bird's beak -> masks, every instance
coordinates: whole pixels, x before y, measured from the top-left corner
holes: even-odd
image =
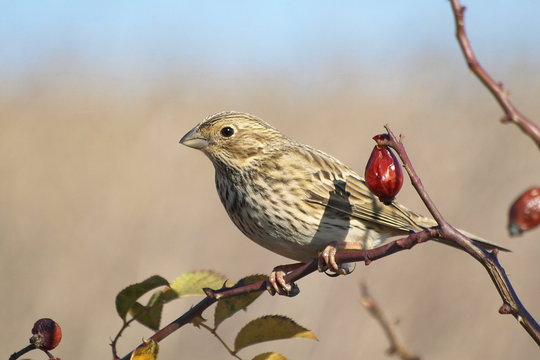
[[[198,131],[198,127],[195,127],[182,137],[179,142],[182,144],[192,148],[199,149],[205,148],[209,144],[208,140],[203,137]]]

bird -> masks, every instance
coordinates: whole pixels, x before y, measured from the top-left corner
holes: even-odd
[[[270,274],[268,291],[272,294],[289,295],[293,287],[284,280],[285,273],[302,264],[319,258],[319,270],[330,270],[337,274],[345,274],[351,271],[344,264],[338,265],[334,259],[336,252],[351,249],[372,249],[382,244],[389,238],[423,230],[437,225],[435,220],[418,214],[394,201],[388,204],[383,203],[369,189],[364,179],[355,171],[331,155],[293,140],[263,120],[244,112],[224,111],[207,117],[182,137],[179,143],[203,152],[211,161],[215,169],[215,183],[219,197],[230,219],[243,234],[259,245],[275,253],[299,262],[295,264],[278,266]],[[470,234],[466,233],[475,243],[488,248],[506,249]]]

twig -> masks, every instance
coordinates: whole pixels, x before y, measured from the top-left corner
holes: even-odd
[[[369,292],[365,282],[361,282],[360,286],[361,294],[361,303],[376,320],[381,326],[388,339],[390,346],[387,352],[391,355],[397,355],[403,360],[420,360],[419,356],[413,354],[406,348],[397,328],[394,323],[388,319],[386,315]]]
[[[22,349],[14,353],[10,356],[8,360],[15,360],[30,351],[36,349],[36,348],[35,344],[30,344],[28,345]]]
[[[240,360],[242,360],[233,349],[231,349],[223,339],[217,333],[215,328],[212,328],[207,325],[203,323],[198,323],[197,326],[200,326],[209,331],[225,348],[230,354],[232,356]]]
[[[400,157],[410,177],[412,183],[424,203],[437,222],[438,226],[439,238],[445,239],[452,242],[457,246],[472,256],[484,266],[491,278],[504,303],[498,311],[502,314],[512,314],[540,347],[540,326],[521,303],[497,257],[498,252],[495,248],[491,253],[482,247],[475,244],[469,239],[448,223],[444,219],[425,190],[412,165],[401,141],[397,139],[388,126],[386,126],[390,139],[386,141],[381,141],[379,145],[386,145],[394,148]]]
[[[180,317],[155,333],[149,339],[154,341],[159,342],[178,329],[187,324],[192,322],[195,317],[200,316],[204,310],[210,306],[218,300],[207,296]],[[131,352],[124,356],[121,360],[129,360],[131,357]],[[137,347],[144,346],[144,343],[142,343]]]
[[[490,92],[495,98],[504,112],[504,116],[501,121],[504,122],[512,122],[515,124],[536,143],[540,149],[540,127],[534,122],[529,119],[516,108],[510,100],[508,95],[504,88],[503,84],[494,80],[478,61],[474,53],[469,39],[465,31],[464,14],[466,7],[462,6],[459,0],[450,0],[455,22],[456,32],[456,37],[469,68]]]

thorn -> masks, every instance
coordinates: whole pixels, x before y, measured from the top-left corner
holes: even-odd
[[[220,298],[221,297],[220,294],[216,293],[216,291],[210,288],[202,288],[203,291],[209,298],[216,299],[216,300]]]
[[[512,313],[512,309],[510,305],[508,303],[504,303],[499,309],[499,313],[502,314],[510,314]]]
[[[513,120],[512,116],[508,115],[510,114],[506,114],[499,120],[503,123],[505,123],[512,122]]]

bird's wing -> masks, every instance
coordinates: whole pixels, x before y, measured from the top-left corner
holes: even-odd
[[[327,166],[316,168],[311,168],[312,185],[309,190],[305,191],[307,195],[305,201],[312,204],[318,204],[342,214],[378,225],[387,227],[406,232],[420,230],[437,225],[435,220],[418,214],[395,202],[385,206],[369,189],[362,178],[351,169],[342,164],[328,155],[321,153],[322,160]],[[465,235],[481,245],[489,249],[495,248],[505,251],[511,251],[506,248],[464,231],[459,230]],[[453,246],[450,242],[440,241]]]
[[[399,230],[406,232],[411,230],[416,231],[428,226],[437,225],[434,223],[429,225],[425,224],[420,225],[415,221],[415,217],[422,218],[398,204],[386,205],[379,201],[375,195],[371,193],[362,179],[353,175],[345,176],[345,180],[335,180],[331,182],[321,181],[305,192],[309,195],[305,200],[310,203],[319,204],[351,217]],[[319,175],[313,174],[318,179]]]
[[[311,178],[309,182],[312,186],[305,190],[306,196],[306,201],[312,204],[318,204],[342,214],[379,225],[388,227],[405,232],[412,231],[417,231],[423,228],[436,225],[435,221],[418,215],[398,204],[385,205],[369,190],[363,179],[352,170],[327,154],[314,150],[308,154],[311,165],[315,163],[321,166],[311,166],[309,170]]]

